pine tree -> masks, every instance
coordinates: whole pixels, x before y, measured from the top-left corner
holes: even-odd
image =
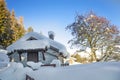
[[[17,40],[18,38],[17,34],[18,36],[18,27],[17,29],[18,25],[16,17],[15,19],[15,14],[14,10],[12,10],[11,15],[12,27],[11,25],[13,32],[14,32],[12,36],[13,36],[13,42]]]
[[[23,17],[19,17],[18,24],[19,22],[18,26],[19,25],[18,29],[19,27],[18,33],[19,33],[18,37],[19,35],[19,38],[23,36],[24,35],[26,31],[24,27],[23,20],[24,20]]]
[[[21,23],[19,19],[18,21],[16,17],[15,18],[15,13],[13,9],[11,13],[12,29],[14,33],[13,34],[13,42],[17,40],[22,36],[24,35],[25,31],[23,24],[23,20],[21,18]]]
[[[13,32],[12,34],[11,23],[10,12],[9,11],[6,7],[6,4],[4,0],[0,0],[0,45],[1,45],[5,47],[9,45],[12,41],[12,36]]]
[[[23,17],[20,17],[18,20],[15,16],[15,13],[13,9],[11,13],[9,13],[11,12],[7,9],[6,4],[4,0],[0,0],[0,45],[4,46],[5,47],[6,47],[11,44],[15,41],[17,40],[24,35],[26,31],[25,30],[23,23]]]

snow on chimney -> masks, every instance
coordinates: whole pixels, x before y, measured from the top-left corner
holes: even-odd
[[[53,40],[54,40],[55,34],[53,31],[48,31],[49,38]]]

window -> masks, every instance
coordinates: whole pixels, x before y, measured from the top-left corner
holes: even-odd
[[[27,41],[32,40],[38,40],[36,38],[32,37],[31,37],[27,39]]]

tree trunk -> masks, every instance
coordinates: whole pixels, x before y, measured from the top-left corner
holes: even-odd
[[[92,60],[94,61],[98,61],[97,60],[96,54],[94,49],[91,49],[92,56]]]

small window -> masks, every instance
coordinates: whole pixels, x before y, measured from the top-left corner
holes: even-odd
[[[31,38],[27,39],[27,41],[32,40],[37,40],[37,39],[33,37],[29,37]]]

